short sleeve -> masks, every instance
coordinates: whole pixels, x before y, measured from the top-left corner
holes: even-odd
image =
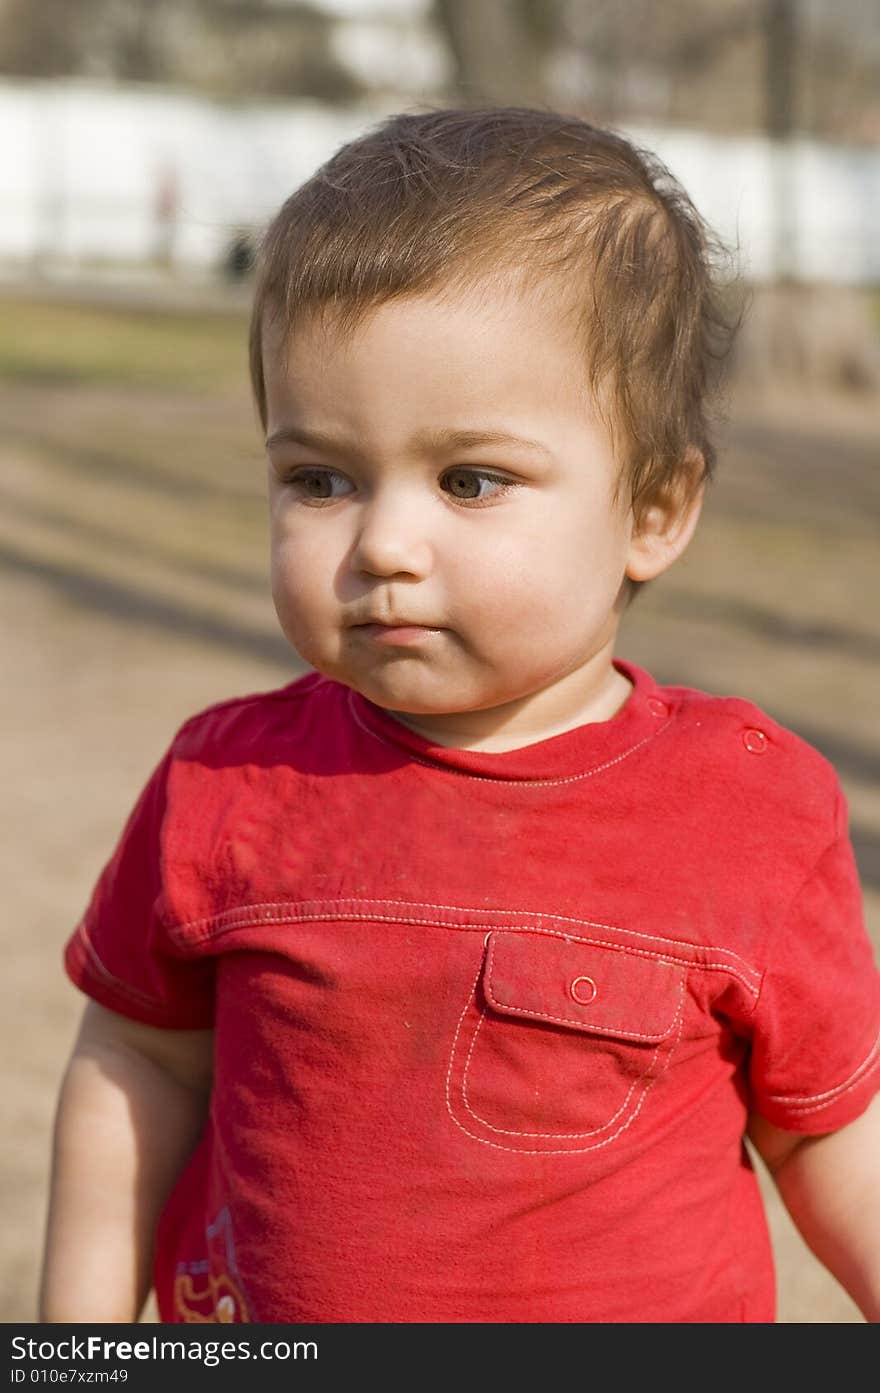
[[[166,858],[163,839],[167,799],[167,783],[173,755],[170,750],[152,775],[132,811],[113,855],[99,877],[85,914],[65,946],[64,963],[67,974],[76,986],[104,1007],[141,1022],[167,1028],[194,1029],[211,1027],[213,1021],[214,967],[212,959],[186,959],[170,940],[162,922],[163,872]]]
[[[750,1062],[752,1108],[776,1126],[797,1132],[818,1133],[836,1130],[861,1115],[880,1086],[880,975],[863,921],[861,893],[841,795],[837,837],[825,851],[799,891],[784,920],[769,937],[762,985],[756,1007]]]

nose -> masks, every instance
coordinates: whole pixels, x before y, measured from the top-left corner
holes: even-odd
[[[378,491],[361,505],[358,530],[351,556],[352,568],[358,572],[385,577],[400,575],[422,578],[431,571],[433,552],[425,510],[407,489]]]

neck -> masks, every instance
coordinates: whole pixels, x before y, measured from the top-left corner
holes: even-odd
[[[404,725],[434,744],[489,753],[509,751],[562,734],[581,725],[609,720],[623,707],[632,689],[631,683],[612,665],[611,644],[575,671],[553,681],[540,690],[499,705],[476,710],[425,714],[391,710],[391,714]]]

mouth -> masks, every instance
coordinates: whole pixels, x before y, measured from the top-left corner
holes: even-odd
[[[391,624],[382,622],[369,622],[352,626],[354,631],[369,641],[396,646],[409,646],[425,642],[443,632],[442,628],[409,623],[405,621],[397,621]]]

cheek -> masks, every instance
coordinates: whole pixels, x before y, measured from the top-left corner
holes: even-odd
[[[279,534],[273,532],[271,549],[270,568],[271,589],[276,611],[288,630],[307,627],[327,604],[333,593],[333,569],[328,560],[325,549],[313,545],[308,536],[294,538],[287,532]]]
[[[600,621],[613,608],[625,567],[625,543],[613,518],[573,517],[561,529],[557,515],[517,538],[514,544],[475,550],[468,568],[469,582],[482,597],[479,608],[483,617],[496,625],[499,636],[507,632],[511,641],[527,632],[580,632],[584,624]]]
[[[475,548],[472,565],[482,571],[487,594],[491,595],[494,590],[506,592],[508,601],[523,602],[531,607],[557,604],[561,596],[570,595],[606,565],[601,539],[591,535],[590,530],[571,520],[561,527],[557,517],[537,521],[528,531],[501,542],[497,548]]]
[[[333,548],[333,539],[326,529],[321,530],[310,527],[295,527],[282,518],[273,522],[271,534],[271,561],[273,573],[280,579],[288,578],[290,582],[308,586],[310,579],[318,574],[323,575],[338,564],[338,556]]]

